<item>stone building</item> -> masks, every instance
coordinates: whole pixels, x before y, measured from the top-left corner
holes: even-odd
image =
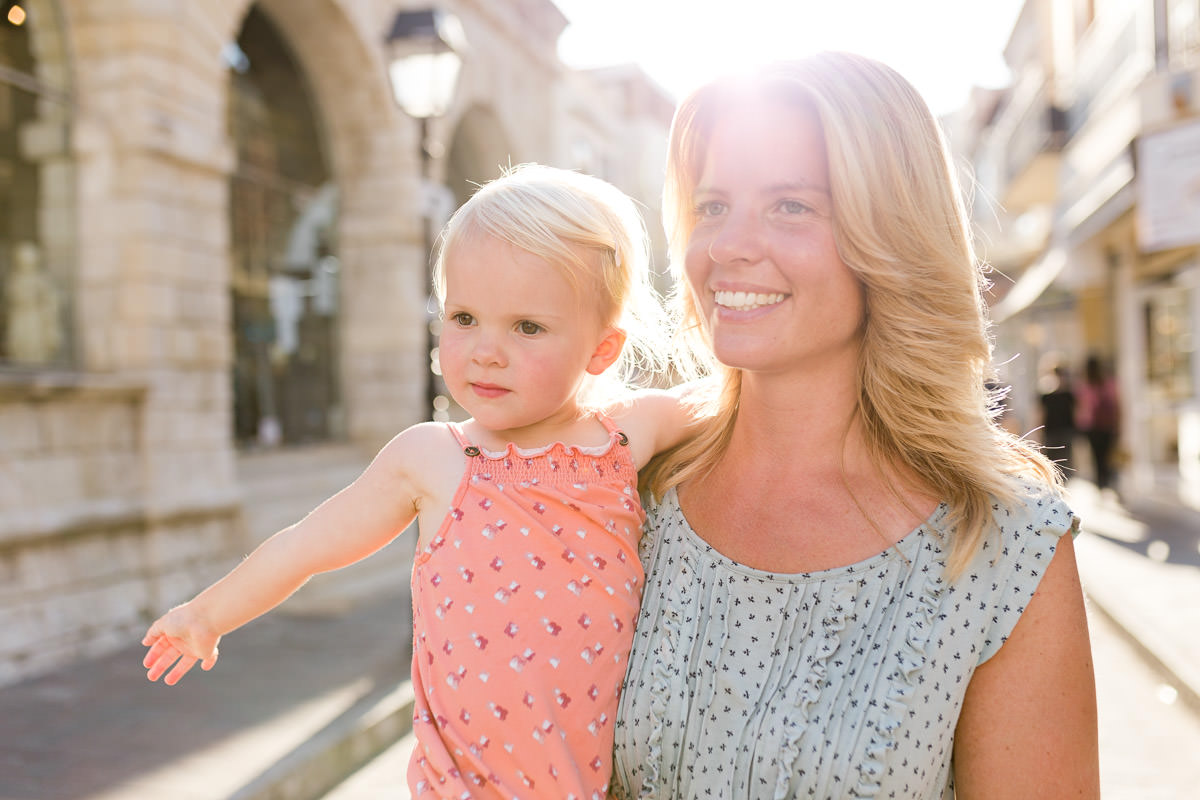
[[[637,71],[573,74],[561,65],[555,47],[567,21],[551,0],[455,0],[443,6],[462,22],[462,73],[450,106],[423,126],[397,106],[389,76],[388,35],[399,12],[416,10],[416,4],[381,0],[3,0],[0,4],[0,484],[0,685],[131,643],[153,616],[210,582],[265,538],[356,476],[372,453],[398,430],[429,416],[428,229],[504,164],[534,161],[595,171],[643,200],[652,230],[657,222],[658,168],[638,159],[665,139],[671,101]],[[346,577],[308,586],[291,603],[338,603],[406,584],[411,545],[402,541]]]
[[[1114,368],[1123,398],[1121,443],[1128,458],[1121,471],[1123,490],[1162,493],[1200,507],[1200,191],[1200,0],[1026,0],[1004,53],[1013,75],[1012,87],[999,95],[983,92],[951,123],[958,149],[972,162],[977,183],[975,217],[981,252],[996,268],[992,312],[998,324],[997,355],[1013,388],[1012,403],[1021,430],[1034,430],[1040,423],[1037,405],[1038,381],[1060,362],[1080,376],[1085,357],[1095,354]]]

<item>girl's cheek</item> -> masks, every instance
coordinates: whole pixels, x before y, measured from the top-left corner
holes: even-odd
[[[457,370],[461,362],[461,343],[457,341],[454,337],[446,337],[444,334],[438,342],[438,360],[443,373],[448,370],[452,371]]]

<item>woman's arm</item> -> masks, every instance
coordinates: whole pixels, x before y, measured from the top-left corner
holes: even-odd
[[[1096,694],[1086,616],[1071,534],[1064,535],[1038,588],[1011,635],[995,655],[977,669],[968,688],[956,732],[954,758],[956,797],[967,800],[1057,800],[1100,797]]]

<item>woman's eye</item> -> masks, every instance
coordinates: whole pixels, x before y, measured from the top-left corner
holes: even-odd
[[[718,216],[724,213],[727,207],[724,202],[712,200],[714,201],[706,201],[698,202],[694,207],[694,212],[697,217],[707,217]]]
[[[518,324],[518,328],[521,333],[527,335],[535,335],[541,331],[543,327],[536,323],[528,321],[523,321]]]
[[[461,327],[466,327],[471,325],[474,321],[472,316],[464,312],[460,312],[451,315],[450,319],[457,325]]]
[[[780,210],[788,214],[803,214],[811,210],[809,206],[801,202],[792,200],[782,200],[779,205]]]

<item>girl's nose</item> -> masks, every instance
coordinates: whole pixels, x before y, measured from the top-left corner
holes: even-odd
[[[504,366],[506,362],[503,347],[494,335],[482,332],[475,341],[471,351],[472,361],[481,366]]]
[[[761,259],[763,251],[763,231],[756,216],[751,213],[731,211],[722,220],[720,225],[710,235],[707,250],[710,260],[719,264],[754,263]]]

